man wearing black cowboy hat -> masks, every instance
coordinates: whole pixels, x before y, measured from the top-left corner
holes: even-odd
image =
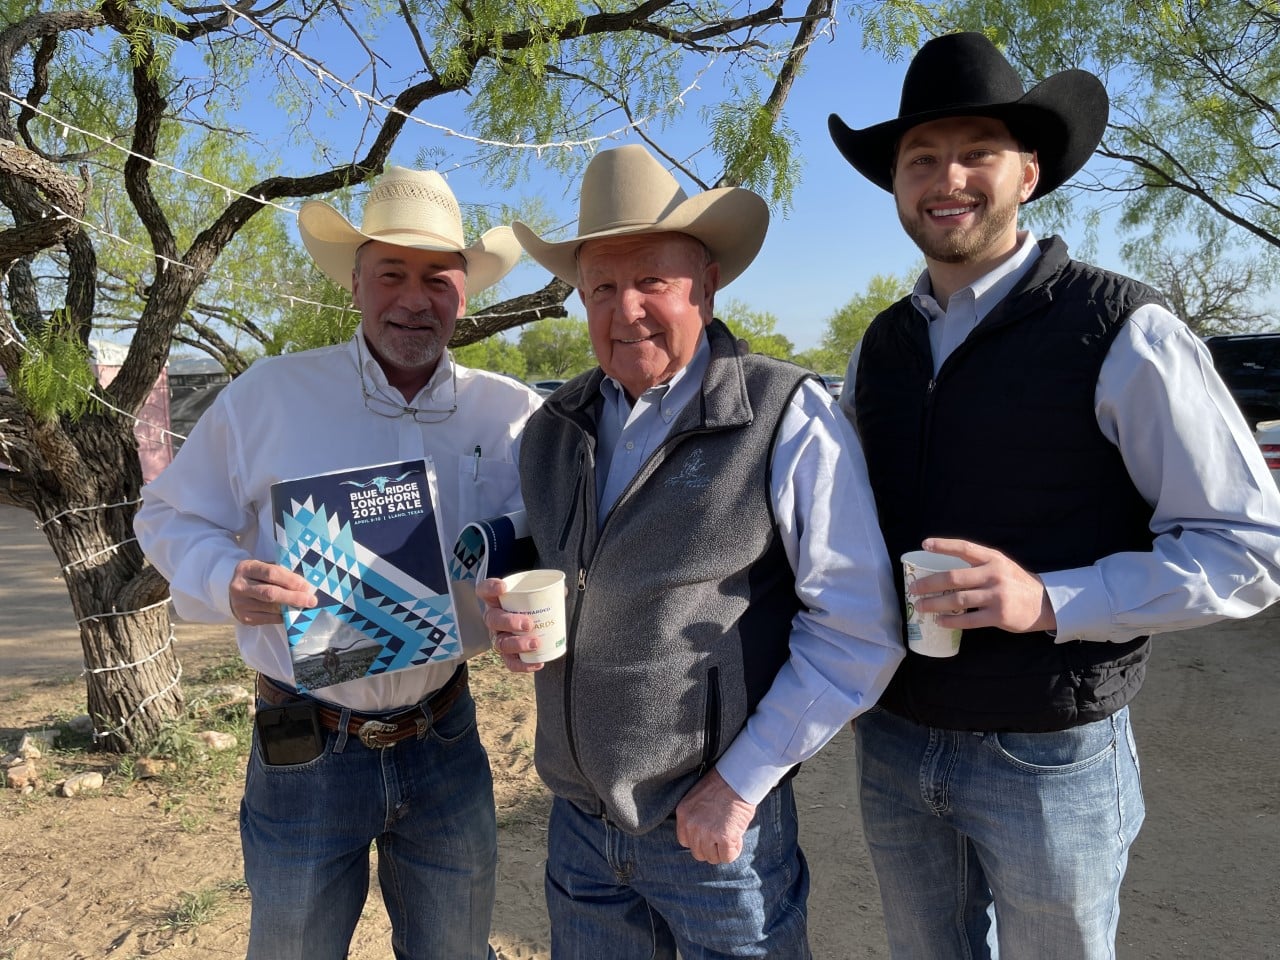
[[[830,133],[845,158],[870,181],[893,193],[902,225],[925,254],[927,268],[911,294],[875,318],[850,363],[842,404],[860,433],[890,556],[922,548],[965,561],[961,569],[919,577],[902,596],[920,616],[959,633],[959,648],[923,656],[909,627],[907,656],[875,709],[856,721],[864,832],[879,879],[894,958],[1113,958],[1121,877],[1144,810],[1127,705],[1142,685],[1150,635],[1253,614],[1280,597],[1280,498],[1246,426],[1197,338],[1141,283],[1070,259],[1061,238],[1040,241],[1017,227],[1018,207],[1059,187],[1087,161],[1106,127],[1106,90],[1092,74],[1068,69],[1025,91],[1013,68],[983,35],[964,33],[935,38],[921,49],[906,72],[898,118],[857,131],[832,115]]]

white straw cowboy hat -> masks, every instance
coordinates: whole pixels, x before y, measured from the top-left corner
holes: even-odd
[[[369,240],[418,249],[459,253],[467,263],[465,292],[470,297],[500,281],[520,259],[520,249],[509,226],[490,229],[471,246],[465,244],[459,205],[443,177],[437,171],[419,171],[391,165],[370,189],[364,208],[361,229],[357,229],[329,204],[313,200],[305,201],[298,212],[298,227],[303,243],[320,269],[330,278],[350,291],[356,250]]]
[[[679,232],[701,240],[720,267],[720,287],[725,286],[744,271],[761,248],[770,218],[766,202],[754,193],[740,188],[718,188],[688,197],[672,175],[640,145],[628,145],[600,152],[590,161],[583,175],[577,237],[561,242],[545,242],[519,220],[511,226],[519,242],[535,261],[572,286],[578,286],[576,252],[583,243],[595,239],[664,232]]]

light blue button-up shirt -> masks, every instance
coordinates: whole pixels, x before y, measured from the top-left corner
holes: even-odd
[[[671,425],[680,410],[698,394],[710,359],[710,346],[704,334],[701,338],[691,361],[668,381],[647,390],[632,404],[620,383],[610,376],[601,380],[600,391],[604,401],[599,421],[596,452],[598,523],[602,526],[607,515],[631,481],[670,432]]]
[[[771,497],[779,533],[794,575],[801,608],[792,622],[789,657],[743,729],[717,763],[717,771],[743,799],[757,804],[794,765],[811,757],[853,717],[875,704],[904,654],[896,595],[860,445],[853,431],[820,383],[806,380],[792,398],[780,424],[773,451]],[[666,384],[647,391],[632,405],[621,385],[606,378],[601,387],[604,402],[596,440],[600,524],[643,464],[667,438],[677,413],[690,402],[696,402],[711,356],[705,333],[690,363]]]
[[[1214,369],[1207,349],[1186,325],[1161,305],[1137,307],[1116,337],[1102,365],[1094,397],[1094,411],[1101,432],[1119,449],[1132,482],[1154,511],[1149,527],[1155,536],[1151,552],[1126,552],[1105,557],[1088,567],[1040,574],[1056,617],[1058,643],[1077,640],[1122,642],[1143,635],[1187,629],[1230,617],[1248,617],[1280,598],[1280,494],[1234,401]],[[910,298],[913,305],[928,321],[935,376],[951,353],[1031,269],[1041,254],[1033,234],[1021,231],[1016,253],[988,274],[951,296],[945,311],[934,298],[927,270],[919,279]],[[860,345],[852,355],[840,404],[852,423]]]

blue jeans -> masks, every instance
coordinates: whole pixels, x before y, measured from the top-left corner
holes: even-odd
[[[246,878],[252,896],[249,960],[342,960],[368,893],[371,843],[377,844],[379,883],[392,926],[392,946],[397,960],[482,960],[490,956],[488,940],[495,894],[496,825],[490,768],[476,729],[474,700],[465,689],[451,709],[419,741],[411,738],[384,749],[370,749],[348,734],[329,731],[324,752],[312,762],[288,766],[269,766],[263,760],[255,731],[240,819]]]
[[[777,960],[809,960],[807,936],[808,867],[798,845],[795,804],[790,782],[776,788],[762,801],[745,836],[743,853],[732,863],[711,865],[697,861],[676,839],[674,816],[643,836],[635,837],[559,798],[554,800],[548,831],[548,857],[545,884],[554,960],[674,960],[678,948],[683,960],[709,960],[713,958],[768,957]]]
[[[1130,846],[1143,822],[1144,810],[1136,751],[1126,707],[1109,718],[1053,733],[976,733],[923,727],[878,708],[857,719],[855,728],[864,832],[880,886],[891,955],[897,960],[964,960],[1002,956],[1015,960],[1114,960],[1120,889]]]

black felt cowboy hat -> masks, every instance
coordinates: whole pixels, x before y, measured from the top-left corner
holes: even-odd
[[[831,113],[828,123],[832,139],[848,162],[876,185],[892,193],[892,169],[897,145],[904,132],[920,124],[952,116],[988,116],[1003,120],[1019,143],[1038,152],[1040,180],[1028,200],[1035,200],[1060,186],[1085,164],[1103,137],[1110,104],[1103,84],[1088,71],[1072,69],[1052,75],[1027,92],[1012,65],[988,39],[980,33],[966,32],[941,36],[928,41],[914,57],[904,78],[898,118],[859,130],[848,127],[837,115]]]

